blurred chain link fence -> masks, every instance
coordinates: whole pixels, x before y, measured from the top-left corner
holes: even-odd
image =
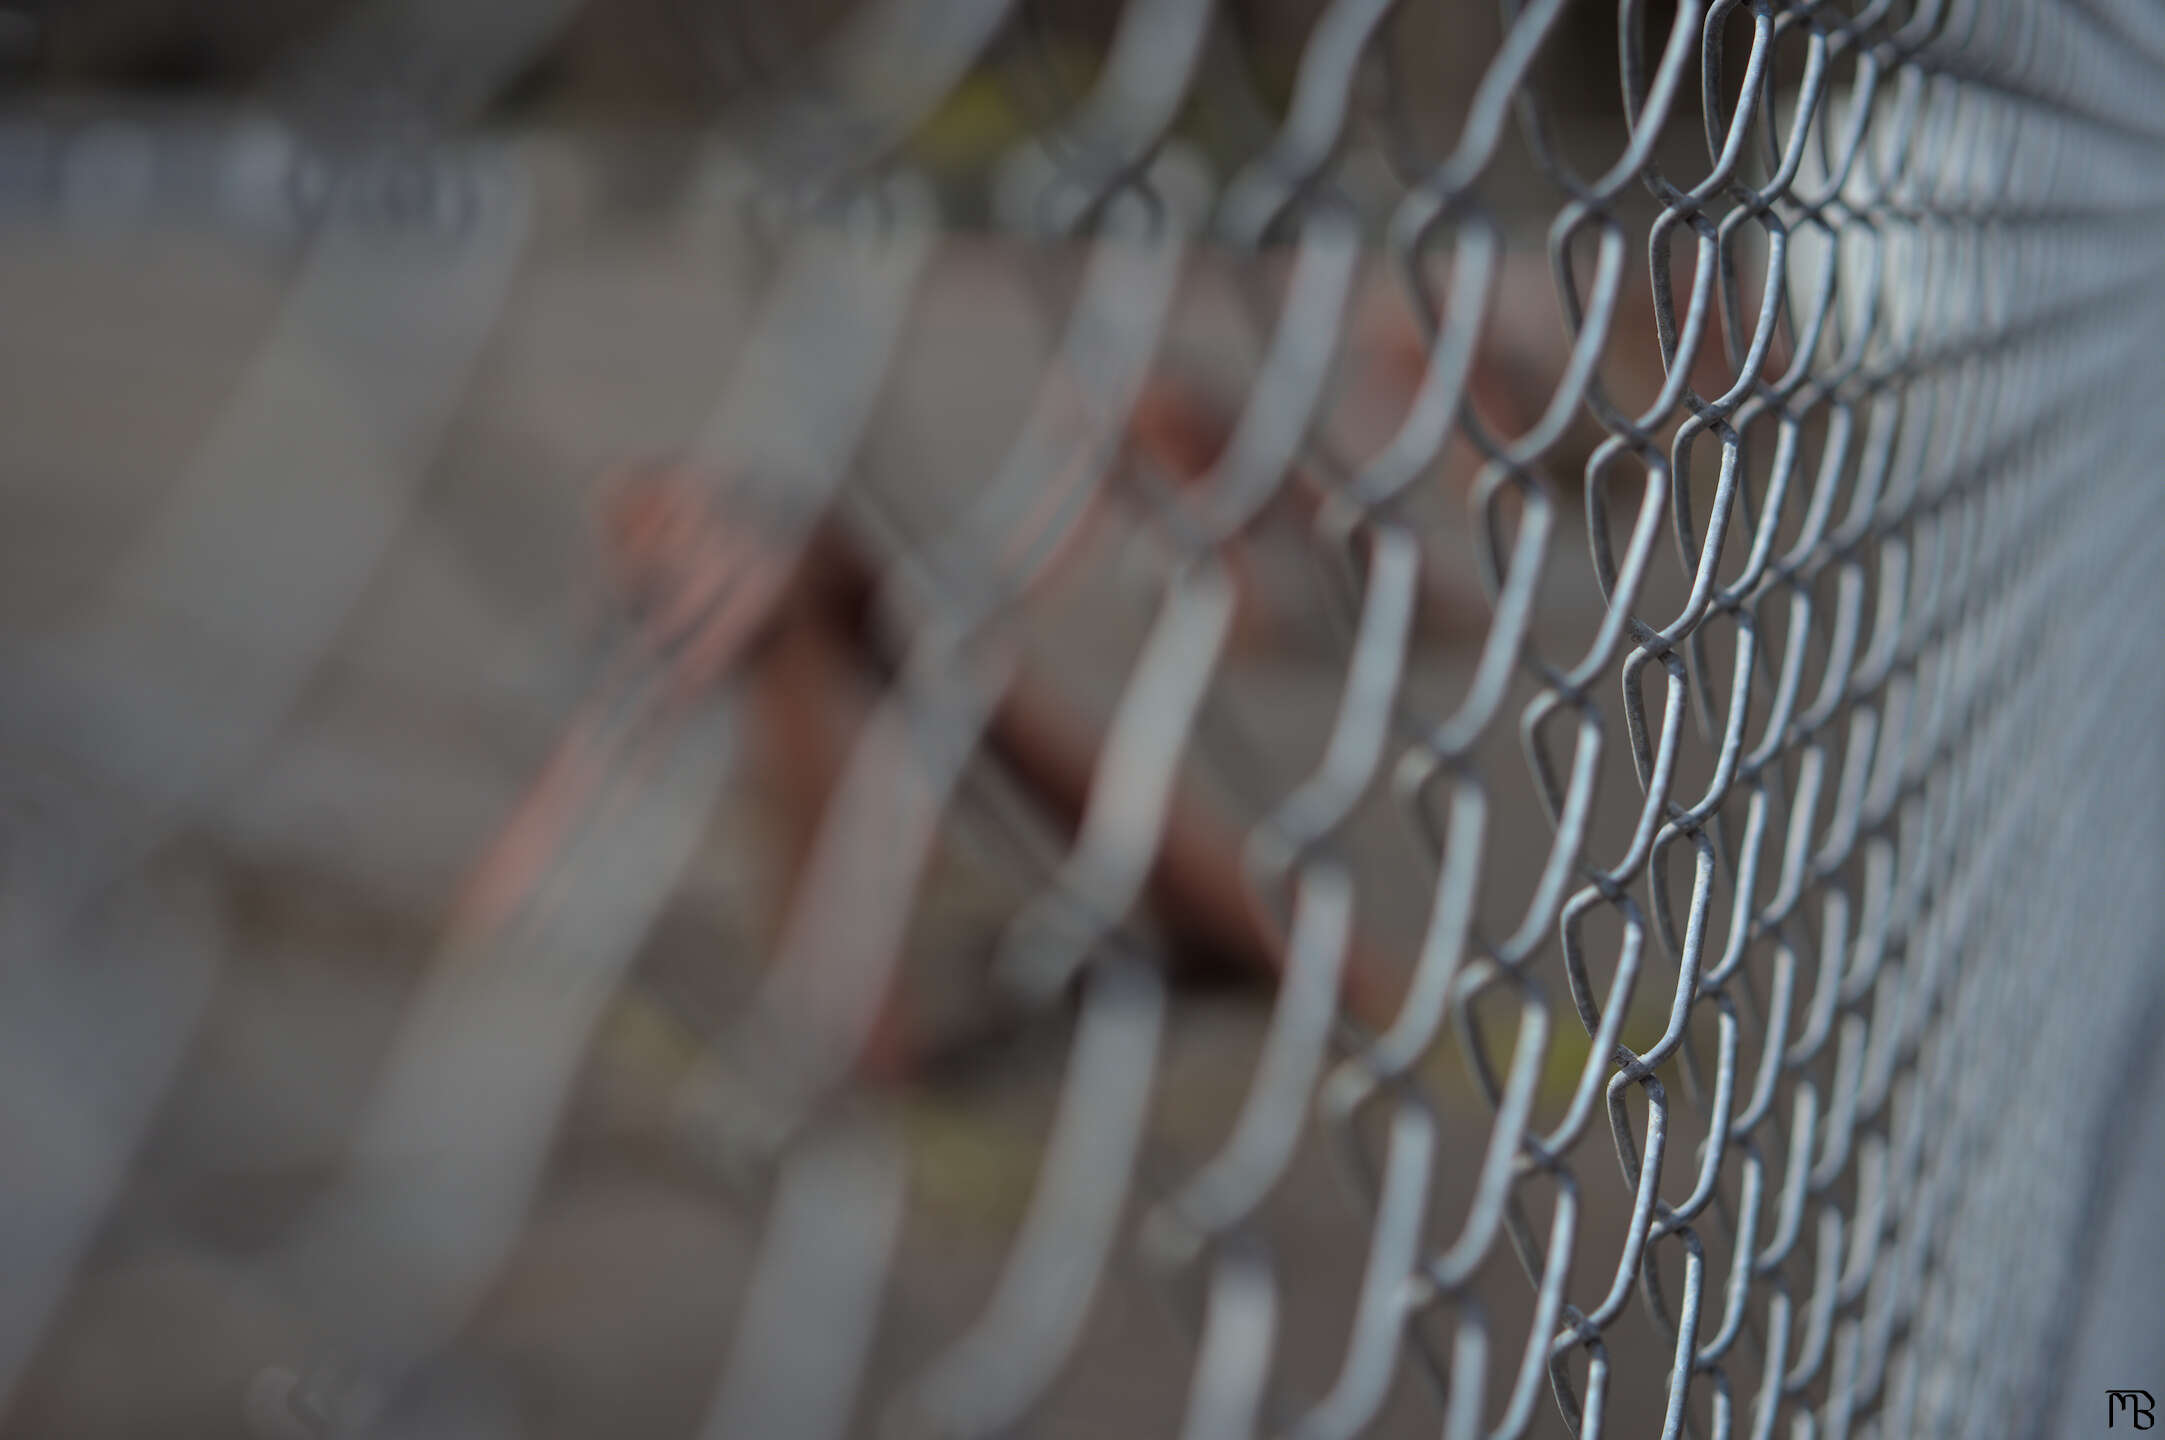
[[[577,1433],[486,1406],[429,1419],[421,1377],[461,1350],[565,1161],[560,1133],[648,992],[680,1045],[649,1140],[733,1226],[687,1425],[708,1435],[1982,1435],[2038,1433],[2059,1415],[2116,1139],[2148,1108],[2159,1005],[2165,405],[2165,19],[2139,3],[1778,3],[1450,6],[1338,0],[1313,10],[1137,0],[1103,14],[995,0],[875,0],[833,15],[741,13],[721,136],[677,180],[707,204],[687,243],[741,304],[686,303],[708,359],[649,363],[629,314],[672,308],[627,281],[565,321],[602,354],[549,408],[577,470],[614,368],[722,390],[684,436],[605,463],[597,530],[518,516],[562,511],[454,416],[522,341],[494,339],[563,222],[542,148],[444,136],[550,40],[561,6],[367,7],[252,118],[149,127],[95,108],[14,122],[0,175],[9,221],[99,238],[157,211],[279,253],[283,288],[180,478],[66,621],[10,619],[12,825],[4,1134],[25,1182],[6,1203],[0,1384],[25,1376],[129,1194],[187,1052],[237,924],[191,845],[312,845],[325,866],[414,865],[413,906],[443,915],[318,1183],[227,1261],[281,1316],[229,1418],[258,1434]],[[434,620],[457,685],[503,684],[524,720],[477,747],[525,788],[457,893],[417,854],[475,843],[447,767],[404,789],[347,756],[282,820],[262,791],[411,508],[520,612],[538,603],[519,563],[563,540],[612,597],[548,643]]]

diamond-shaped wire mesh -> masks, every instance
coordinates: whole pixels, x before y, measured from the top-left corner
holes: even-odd
[[[2143,1101],[2159,1008],[2160,690],[2165,428],[2165,18],[2135,2],[1505,4],[1503,13],[1381,0],[1287,7],[1131,0],[1114,10],[985,0],[874,0],[796,23],[730,107],[698,245],[729,256],[725,398],[678,454],[618,466],[601,493],[610,639],[560,742],[466,884],[376,1072],[338,1172],[249,1264],[302,1318],[247,1402],[260,1433],[369,1433],[464,1331],[558,1170],[550,1145],[629,989],[650,986],[699,1052],[670,1082],[662,1148],[690,1157],[741,1235],[698,1423],[709,1436],[1975,1435],[2038,1433],[2056,1415],[2112,1138]],[[478,360],[520,247],[553,244],[532,150],[303,146],[245,132],[271,187],[256,219],[310,239],[280,322],[303,336],[248,377],[101,628],[65,641],[21,693],[77,697],[35,736],[55,795],[88,774],[111,845],[55,913],[99,913],[212,792],[241,791],[400,513],[350,474],[249,489],[292,457],[258,433],[295,415],[387,474],[429,468],[439,391],[512,383]],[[107,1096],[111,1149],[55,1151],[52,1187],[6,1224],[17,1276],[0,1378],[13,1382],[173,1063],[147,1058]],[[38,982],[7,1041],[44,1093],[107,1028],[97,1003]],[[665,921],[721,915],[686,980]],[[467,55],[436,81],[454,111],[490,65]],[[188,644],[227,635],[213,691]],[[434,371],[392,363],[422,328]]]

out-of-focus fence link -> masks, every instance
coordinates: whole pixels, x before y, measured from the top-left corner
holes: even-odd
[[[518,1235],[580,1060],[723,807],[749,808],[747,775],[782,795],[760,856],[773,902],[673,1095],[673,1132],[754,1231],[705,1427],[710,1436],[981,1436],[1116,1424],[1185,1435],[2024,1435],[2048,1422],[2082,1288],[2099,1168],[2159,1018],[2165,495],[2165,19],[2136,2],[1624,0],[1610,25],[1552,0],[1477,15],[1414,0],[1330,0],[1294,25],[1269,7],[1129,0],[1109,20],[1008,0],[869,0],[733,101],[714,193],[761,278],[720,402],[687,451],[612,476],[602,523],[622,631],[544,770],[475,873],[386,1054],[340,1176],[255,1264],[314,1334],[249,1400],[265,1433],[366,1431],[467,1320]],[[315,448],[405,473],[427,467],[435,393],[461,385],[527,223],[512,150],[420,149],[460,161],[388,181],[373,152],[262,123],[201,151],[97,153],[140,200],[240,215],[308,246],[286,314],[313,356],[264,364],[132,569],[127,614],[166,615],[174,634],[94,630],[22,671],[121,729],[34,743],[175,826],[285,708],[390,522],[336,466],[294,486],[249,409],[315,415]],[[165,1070],[150,1060],[101,1141],[8,1221],[7,1379],[27,1354]],[[965,1260],[922,1176],[927,1107],[1005,1087],[1029,1097],[1027,1184]],[[19,945],[0,1031],[39,1096],[73,1084],[90,1009],[21,957],[112,912],[139,845]],[[0,199],[63,211],[85,132],[43,122],[10,140]],[[206,632],[237,648],[217,723],[167,707]],[[1046,321],[1016,359],[953,315]],[[958,246],[1001,283],[928,299]],[[425,324],[435,371],[369,368]],[[917,470],[873,454],[881,425],[922,432]],[[355,243],[384,274],[310,282]],[[190,581],[280,604],[212,614]],[[345,344],[359,360],[314,389],[310,367]],[[543,6],[509,32],[528,49],[558,17]]]

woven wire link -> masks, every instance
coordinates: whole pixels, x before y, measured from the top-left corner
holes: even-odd
[[[1399,111],[1425,82],[1391,55],[1403,6],[1335,0],[1315,16],[1277,127],[1200,207],[1167,139],[1220,17],[1198,0],[1130,0],[1090,88],[1019,153],[1013,216],[1091,247],[1065,342],[1079,406],[1030,418],[1006,469],[948,535],[911,558],[909,655],[882,719],[933,758],[884,773],[944,808],[1015,660],[1002,617],[1035,583],[1052,538],[1002,545],[1020,526],[1061,527],[1118,453],[1184,246],[1291,263],[1277,301],[1257,301],[1268,344],[1222,457],[1147,520],[1171,541],[1155,621],[1121,690],[1073,846],[1000,943],[995,970],[1039,1007],[1081,987],[1067,1082],[1028,1211],[981,1313],[920,1372],[864,1399],[866,1422],[898,1435],[1025,1432],[1073,1355],[1104,1272],[1142,1266],[1180,1292],[1195,1348],[1184,1434],[1442,1433],[1925,1435],[2024,1433],[2042,1423],[2077,1287],[2071,1271],[2113,1096],[2157,991],[2158,669],[2159,411],[2165,31],[2138,5],[1692,3],[1620,8],[1623,125],[1596,167],[1566,158],[1542,64],[1567,32],[1561,0],[1514,6],[1446,144]],[[1177,780],[1211,745],[1198,726],[1237,604],[1227,561],[1318,439],[1363,237],[1376,237],[1425,329],[1418,395],[1388,442],[1329,470],[1313,535],[1350,577],[1337,714],[1313,772],[1285,776],[1242,849],[1253,904],[1284,927],[1284,972],[1239,1118],[1216,1148],[1142,1166],[1151,1079],[1172,1021],[1153,943],[1132,925]],[[1364,1271],[1333,1381],[1309,1393],[1284,1384],[1282,1345],[1304,1293],[1267,1200],[1307,1145],[1336,1149],[1369,1218]],[[1471,398],[1507,238],[1491,193],[1534,177],[1558,197],[1545,235],[1570,355],[1516,428]],[[786,1007],[772,979],[758,1026],[720,1053],[761,1107],[718,1121],[756,1170],[804,1136],[856,1039]],[[1464,440],[1480,458],[1464,502],[1488,586],[1477,659],[1454,695],[1411,683],[1420,585],[1449,563],[1414,503]],[[1429,877],[1428,924],[1381,1006],[1349,998],[1364,888],[1341,836],[1375,793],[1394,796]],[[902,183],[886,154],[913,116],[834,104],[794,124],[797,189]],[[1548,852],[1520,903],[1486,871],[1498,766],[1519,763],[1546,809]],[[1545,578],[1569,570],[1599,583],[1599,621],[1569,649],[1536,642]],[[964,48],[1016,18],[938,4],[908,22]],[[1595,843],[1603,771],[1628,764],[1638,798],[1614,842]],[[1619,402],[1605,357],[1629,349],[1668,377],[1649,404]],[[849,893],[850,865],[812,874],[797,914],[902,898]],[[835,1202],[792,1180],[776,1192],[772,1234]],[[1439,1097],[1427,1061],[1450,1044],[1472,1068],[1468,1094]],[[1604,432],[1575,475],[1557,471],[1569,427],[1589,413]],[[853,790],[824,817],[829,833],[894,813]],[[1542,1072],[1581,1053],[1561,1112],[1535,1102]],[[1435,1383],[1412,1411],[1385,1405],[1416,1355]],[[1650,267],[1654,326],[1632,329],[1622,298]],[[1438,1113],[1475,1104],[1487,1137],[1467,1148]],[[1530,1326],[1497,1323],[1499,1286],[1532,1296]],[[881,984],[875,943],[828,980]],[[1662,1023],[1627,1046],[1625,1018],[1650,993]],[[1629,1210],[1592,1223],[1615,1173]],[[1637,1327],[1660,1344],[1612,1355],[1615,1334]]]
[[[1054,1434],[1079,1387],[1103,1418],[1129,1381],[1092,1340],[1140,1290],[1174,1319],[1180,1396],[1134,1395],[1135,1427],[1206,1436],[2027,1435],[2052,1417],[2110,1148],[2165,1001],[2159,961],[2165,494],[2143,467],[2165,451],[2165,21],[2138,2],[1623,0],[1613,34],[1564,0],[1506,3],[1499,19],[1407,0],[1327,0],[1276,55],[1265,8],[1129,0],[1101,27],[1009,0],[876,0],[847,11],[731,111],[745,223],[775,262],[755,359],[710,439],[792,554],[846,531],[887,652],[753,979],[716,1025],[683,1118],[759,1231],[706,1429],[722,1437]],[[288,1270],[387,1333],[372,1362],[387,1371],[444,1341],[466,1300],[404,1304],[367,1244],[384,1209],[478,1287],[536,1180],[564,1075],[698,838],[732,722],[712,716],[641,755],[563,861],[549,922],[592,970],[550,975],[497,1053],[469,1029],[502,982],[559,957],[530,935],[456,942],[366,1144],[361,1181],[293,1246]],[[874,1057],[943,892],[943,840],[1010,801],[1025,682],[1071,664],[1106,684],[1071,813],[985,948],[993,1027],[1062,1069],[1021,1213],[971,1280],[971,1314],[927,1328],[897,1298],[898,1251],[922,1207],[898,1114],[934,1067]],[[903,322],[936,245],[985,213],[972,239],[1051,274],[1052,354],[999,462],[929,522],[855,448],[877,393],[925,362]],[[1145,438],[1204,282],[1232,294],[1253,342],[1224,423],[1187,468]],[[1206,1135],[1164,1108],[1216,993],[1187,983],[1214,946],[1267,1011],[1245,1044],[1201,1052],[1227,1102]],[[1298,745],[1243,758],[1274,601],[1329,717]],[[484,1101],[503,1172],[438,1208],[394,1166],[405,1122],[451,1148]],[[990,76],[1029,119],[971,174],[938,173],[913,139]],[[1142,619],[1089,666],[1036,617],[1081,567]],[[1402,318],[1406,398],[1383,422],[1349,432],[1376,304]],[[645,733],[654,676],[602,728]],[[1319,1166],[1337,1185],[1336,1230],[1308,1209]],[[1196,792],[1241,822],[1196,840]],[[1598,104],[1573,93],[1571,59],[1603,77]],[[488,1092],[464,1113],[438,1105],[442,1084]]]

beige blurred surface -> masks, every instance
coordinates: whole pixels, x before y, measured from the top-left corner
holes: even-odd
[[[733,235],[725,206],[624,220],[597,198],[610,150],[539,138],[514,151],[536,185],[535,229],[445,435],[386,551],[269,741],[187,826],[215,863],[231,948],[177,1077],[35,1360],[7,1426],[22,1437],[241,1434],[244,1388],[267,1365],[307,1358],[298,1326],[254,1267],[327,1187],[466,866],[510,810],[594,673],[611,607],[596,555],[593,485],[608,465],[686,446],[712,409],[772,264]],[[733,779],[689,871],[590,1047],[530,1219],[460,1341],[402,1398],[405,1434],[685,1435],[708,1407],[765,1200],[705,1171],[666,1122],[670,1088],[757,978],[781,900],[776,783],[755,768]],[[17,223],[0,232],[0,289],[16,297],[0,359],[0,628],[12,643],[48,643],[107,592],[270,327],[302,255],[198,231],[80,234]],[[1028,1196],[1066,1045],[1064,1017],[1012,1022],[979,996],[998,929],[1039,884],[1059,835],[996,773],[974,776],[917,912],[902,982],[956,1052],[862,1103],[906,1138],[910,1204],[870,1375],[874,1397],[922,1364],[977,1311]],[[936,255],[854,480],[908,530],[932,534],[990,472],[1045,361],[1074,261],[958,236]],[[1303,558],[1300,522],[1279,516],[1257,551],[1258,568],[1295,623],[1272,642],[1230,659],[1207,716],[1197,764],[1243,820],[1314,762],[1342,680],[1344,615]],[[1107,1277],[1077,1360],[1030,1433],[1081,1436],[1173,1427],[1191,1368],[1190,1294],[1124,1258]],[[1282,1318],[1283,1402],[1312,1401],[1334,1376],[1370,1219],[1342,1164],[1312,1141],[1270,1203],[1266,1226],[1298,1301]],[[1164,546],[1116,519],[1025,618],[1078,714],[1109,714],[1159,600]],[[1206,987],[1176,1002],[1144,1156],[1144,1194],[1164,1194],[1217,1145],[1245,1091],[1267,1013],[1265,987]],[[1432,883],[1402,816],[1381,799],[1347,837],[1367,939],[1396,967],[1410,963]],[[1265,335],[1207,252],[1196,261],[1161,356],[1237,402]],[[1504,928],[1548,841],[1528,791],[1498,798],[1485,923]],[[1455,1224],[1487,1132],[1481,1102],[1440,1057],[1446,1156],[1431,1214]],[[1582,643],[1600,604],[1567,530],[1546,619]],[[1411,685],[1436,711],[1466,684],[1473,652],[1447,636],[1423,645]],[[1435,562],[1475,594],[1473,541],[1445,506],[1429,539]],[[1588,1253],[1600,1255],[1628,1197],[1615,1171],[1592,1171]],[[1595,851],[1618,847],[1632,797],[1627,768],[1613,764]],[[1377,420],[1350,412],[1348,446],[1373,442]],[[1524,787],[1524,763],[1500,743],[1498,773]],[[218,594],[220,604],[276,606],[277,595]],[[1668,979],[1655,972],[1641,997],[1659,1009]],[[1524,1312],[1502,1309],[1499,1334],[1523,1328]],[[1392,1426],[1426,1412],[1408,1397]]]

